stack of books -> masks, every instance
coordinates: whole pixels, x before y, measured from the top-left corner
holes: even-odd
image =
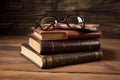
[[[102,56],[101,47],[101,45],[99,39],[101,38],[102,34],[101,30],[100,29],[96,29],[95,31],[88,31],[68,30],[56,29],[52,31],[42,31],[38,26],[37,28],[33,27],[32,28],[33,32],[27,36],[29,36],[29,41],[25,43],[22,43],[21,48],[21,55],[28,59],[33,63],[37,65],[38,67],[43,68],[50,68],[62,66],[77,64],[87,62],[98,60],[100,60]],[[89,25],[86,26],[90,27],[89,26]],[[89,29],[91,30],[91,28]]]

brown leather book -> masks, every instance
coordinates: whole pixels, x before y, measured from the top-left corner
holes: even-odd
[[[43,31],[38,27],[36,30],[35,27],[32,27],[33,32],[33,36],[34,35],[40,39],[41,40],[58,40],[73,39],[84,39],[97,38],[101,38],[102,37],[102,33],[99,29],[99,31],[89,32],[83,31],[69,30],[62,30],[58,29],[51,31]]]
[[[61,53],[65,52],[67,53],[72,52],[87,51],[92,51],[99,50],[100,48],[100,41],[97,39],[92,39],[82,40],[78,39],[72,40],[74,39],[66,40],[41,40],[39,39],[35,36],[31,34],[29,38],[29,45],[40,54],[50,54]]]
[[[69,55],[65,53],[64,54],[48,55],[39,55],[35,53],[38,53],[27,44],[25,43],[21,45],[21,55],[22,55],[33,63],[35,64],[40,68],[50,68],[63,66],[76,64],[88,62],[97,60],[101,59],[102,55],[102,52],[100,51],[94,51],[88,52],[90,51],[82,52],[73,52],[69,53]]]
[[[75,27],[72,29],[77,29],[85,31],[98,31],[100,28],[99,24],[85,24],[83,25],[84,29],[80,29],[82,28],[78,25],[74,24],[71,25]],[[55,27],[57,28],[61,29],[59,28],[65,29],[69,29],[69,27],[65,24],[61,24],[61,23],[57,26]]]

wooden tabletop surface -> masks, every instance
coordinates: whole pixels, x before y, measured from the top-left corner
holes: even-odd
[[[103,60],[86,63],[61,67],[49,69],[41,69],[37,67],[37,66],[33,64],[29,61],[20,55],[20,47],[21,43],[26,42],[28,41],[28,37],[24,36],[0,36],[0,80],[120,80],[120,39],[107,39],[105,38],[101,39],[102,49],[104,55],[102,59]]]

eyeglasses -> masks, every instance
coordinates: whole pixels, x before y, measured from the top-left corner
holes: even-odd
[[[36,28],[39,27],[42,29],[40,30],[48,31],[53,30],[57,28],[62,29],[84,29],[84,20],[82,16],[76,15],[69,15],[71,16],[66,16],[63,20],[59,19],[54,16],[48,16],[41,18],[36,21]]]

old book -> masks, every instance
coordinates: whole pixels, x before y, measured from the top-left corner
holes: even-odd
[[[66,30],[60,29],[62,30],[58,29],[51,31],[42,31],[39,27],[35,29],[35,27],[32,27],[33,32],[33,36],[34,35],[40,39],[41,40],[58,40],[73,39],[84,39],[97,38],[101,38],[102,37],[102,33],[99,29],[99,31],[91,32],[85,32],[87,31],[83,32],[85,31],[70,30]]]
[[[85,24],[83,25],[84,29],[81,29],[80,25],[76,24],[70,24],[72,25],[74,29],[78,29],[82,31],[98,31],[100,28],[99,24]],[[69,27],[65,24],[58,24],[60,25],[56,26],[56,28],[61,29],[59,28],[64,29],[69,29]]]
[[[91,61],[98,60],[102,57],[102,53],[101,51],[97,51],[87,52],[88,51],[84,52],[77,52],[69,53],[69,55],[65,53],[61,54],[51,55],[42,55],[36,54],[37,52],[26,43],[25,43],[21,45],[21,55],[22,55],[31,61],[39,67],[42,68],[50,68],[62,66],[76,64],[87,62]]]
[[[29,45],[40,54],[46,54],[44,53],[49,54],[47,53],[51,54],[58,53],[67,52],[71,52],[86,51],[92,51],[99,50],[100,48],[100,43],[99,39],[80,40],[78,39],[72,40],[74,39],[68,40],[41,40],[39,39],[35,36],[31,34],[30,36],[29,34]]]

